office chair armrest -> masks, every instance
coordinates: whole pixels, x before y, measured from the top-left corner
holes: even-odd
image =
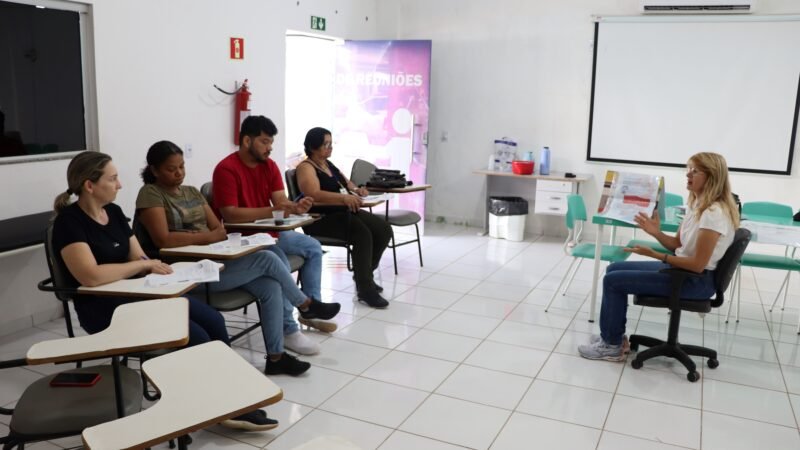
[[[700,278],[704,276],[704,274],[677,268],[668,268],[659,270],[660,273],[665,273],[671,275],[671,291],[669,301],[669,309],[680,309],[680,292],[683,285],[687,278]]]
[[[61,293],[69,295],[73,295],[77,294],[77,289],[73,288],[55,287],[52,277],[50,277],[41,281],[37,284],[37,288],[41,291],[48,292]]]

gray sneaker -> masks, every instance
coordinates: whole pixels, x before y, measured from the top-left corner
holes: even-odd
[[[623,361],[625,358],[622,345],[612,345],[605,343],[602,339],[598,342],[592,342],[588,344],[578,346],[579,355],[588,359],[614,361]]]
[[[630,353],[630,344],[627,335],[623,335],[622,348],[623,346],[623,353],[627,354]],[[593,334],[590,338],[590,344],[594,344],[603,340],[601,336],[597,334]]]

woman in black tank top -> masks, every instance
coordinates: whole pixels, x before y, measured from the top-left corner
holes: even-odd
[[[373,307],[382,308],[388,306],[388,301],[379,294],[383,289],[374,282],[373,271],[377,269],[381,258],[392,236],[391,226],[382,218],[360,209],[363,203],[361,197],[369,194],[365,188],[354,186],[329,159],[332,152],[332,137],[330,131],[323,128],[313,128],[307,134],[305,140],[305,152],[308,158],[298,165],[296,174],[299,189],[306,196],[314,198],[315,204],[310,211],[325,213],[322,219],[304,228],[308,234],[349,240],[352,245],[352,257],[355,281],[359,300]]]

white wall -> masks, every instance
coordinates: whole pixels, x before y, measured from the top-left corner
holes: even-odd
[[[499,0],[491,2],[475,0],[408,0],[402,1],[380,0],[378,10],[381,30],[397,29],[395,33],[381,36],[385,38],[433,40],[428,179],[435,186],[428,194],[426,215],[430,218],[442,215],[450,221],[466,221],[473,224],[481,224],[483,178],[470,173],[474,169],[485,167],[494,139],[505,135],[517,139],[522,150],[534,150],[538,161],[538,150],[547,144],[552,150],[551,170],[593,174],[594,179],[582,190],[590,207],[597,204],[602,176],[608,168],[665,174],[668,191],[686,193],[683,170],[645,166],[624,166],[585,162],[592,66],[593,15],[637,15],[639,0]],[[744,201],[763,200],[784,202],[800,208],[799,160],[795,158],[794,176],[786,177],[733,173],[732,180],[734,189]],[[566,232],[563,220],[550,217],[528,216],[528,231],[557,234]],[[800,13],[800,3],[795,0],[763,0],[758,3],[762,14]],[[499,190],[533,199],[532,183],[507,181],[499,186]],[[442,143],[441,135],[448,132],[449,140]]]
[[[198,186],[209,179],[216,163],[234,149],[232,99],[217,92],[212,83],[232,91],[235,82],[248,78],[253,95],[251,105],[252,113],[266,115],[275,121],[280,130],[284,130],[285,33],[287,29],[309,31],[311,14],[327,18],[327,35],[356,39],[375,39],[375,4],[373,0],[239,0],[222,2],[213,0],[106,0],[91,1],[93,8],[99,130],[99,148],[113,157],[118,168],[123,186],[116,202],[132,215],[137,191],[142,184],[137,174],[144,164],[147,148],[157,140],[169,139],[181,146],[192,144],[193,154],[187,161],[187,183]],[[30,324],[38,317],[47,317],[57,305],[53,296],[37,292],[34,281],[45,277],[47,271],[42,250],[0,259],[0,336]],[[33,201],[49,207],[56,192],[42,192],[37,187],[43,177],[57,177],[66,189],[65,173],[67,161],[0,166],[0,185],[4,194],[0,198],[0,208],[9,218],[26,203]],[[229,37],[243,37],[245,41],[245,61],[228,60]],[[285,144],[279,133],[273,154],[282,166]]]

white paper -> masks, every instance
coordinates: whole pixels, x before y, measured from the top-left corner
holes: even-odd
[[[392,198],[390,194],[378,194],[376,195],[369,195],[362,197],[361,198],[363,202],[369,203],[383,201],[388,201]]]
[[[231,243],[230,239],[215,243],[209,245],[210,249],[217,251],[221,251],[259,245],[275,245],[275,239],[267,233],[257,233],[252,235],[241,238],[239,246],[236,246]]]
[[[800,227],[779,225],[747,220],[742,220],[741,226],[751,231],[752,235],[752,241],[760,243],[800,247]]]
[[[205,259],[187,266],[183,263],[177,268],[173,263],[173,273],[169,274],[148,274],[145,278],[145,285],[149,287],[157,287],[185,282],[215,282],[219,281],[220,264],[207,259]]]

